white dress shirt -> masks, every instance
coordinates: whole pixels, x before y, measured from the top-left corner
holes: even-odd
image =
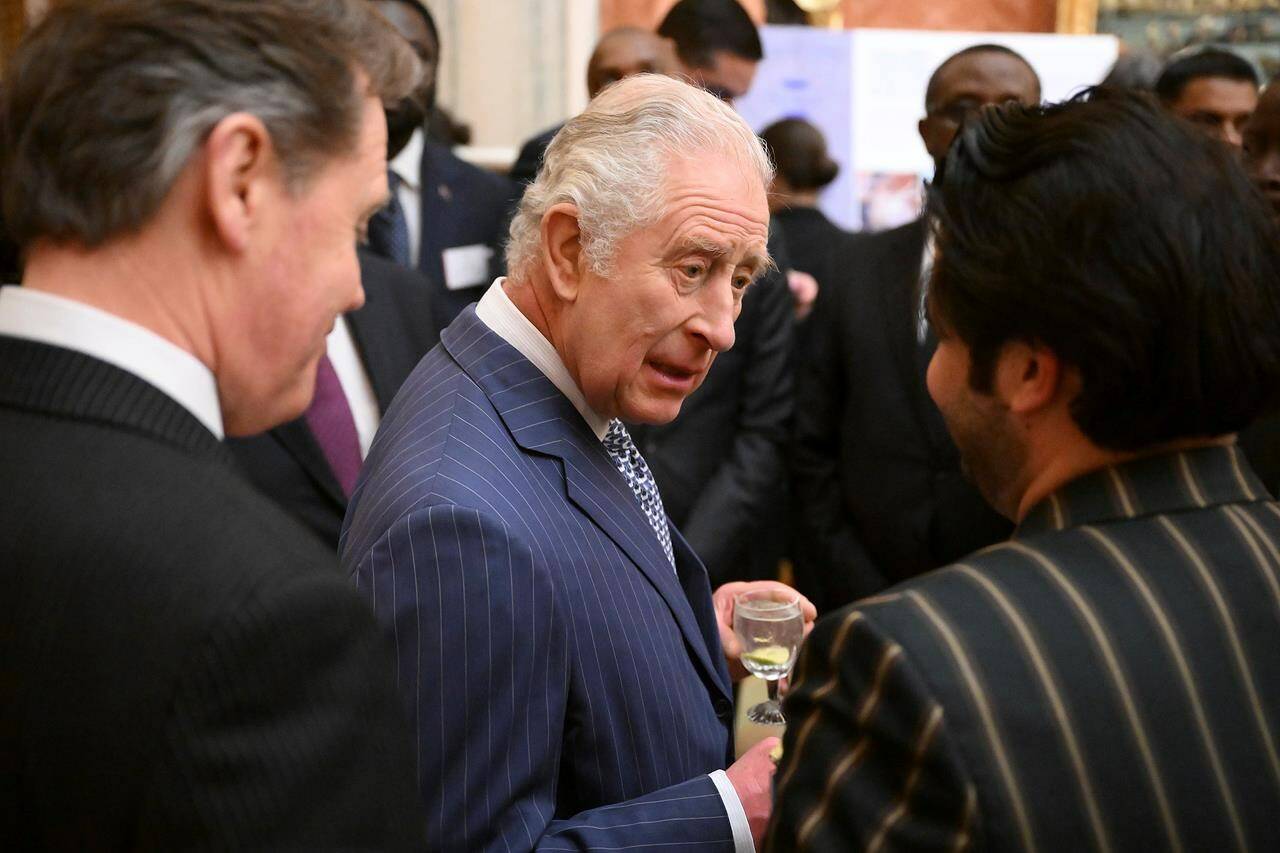
[[[514,304],[503,290],[504,278],[499,278],[487,290],[477,305],[476,315],[485,325],[538,368],[570,401],[600,440],[604,440],[610,423],[591,408],[552,344]],[[736,853],[754,853],[755,849],[748,820],[735,789],[723,770],[716,770],[709,775],[718,790],[730,822]]]
[[[362,460],[366,457],[380,422],[380,409],[369,376],[356,348],[346,318],[340,315],[327,338],[327,354],[338,378],[352,415],[357,434]]]
[[[0,334],[48,344],[75,351],[114,365],[152,385],[186,409],[220,440],[225,435],[216,381],[213,372],[192,354],[146,328],[81,302],[26,287],[6,286],[0,289]]]
[[[417,268],[419,264],[421,237],[422,199],[421,164],[425,138],[423,128],[416,129],[408,142],[389,164],[389,169],[401,179],[396,195],[403,210],[407,226],[408,234],[410,267]]]

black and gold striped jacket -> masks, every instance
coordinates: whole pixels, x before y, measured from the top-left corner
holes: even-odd
[[[805,850],[1276,851],[1280,844],[1280,511],[1234,448],[1221,446],[1143,459],[1080,477],[1034,507],[1009,541],[822,619],[802,652],[786,710],[788,721],[768,850]]]

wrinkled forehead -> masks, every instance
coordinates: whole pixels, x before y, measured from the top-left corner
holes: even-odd
[[[668,231],[671,240],[706,244],[715,243],[727,254],[741,252],[765,256],[769,222],[767,191],[760,174],[744,155],[728,151],[716,151],[672,160],[667,166],[663,188],[664,206],[663,227]]]

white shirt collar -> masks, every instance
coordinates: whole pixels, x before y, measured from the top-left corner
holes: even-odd
[[[30,288],[6,286],[0,289],[0,334],[39,342],[79,352],[111,364],[136,376],[154,386],[185,408],[220,440],[225,435],[215,376],[209,368],[189,353],[144,327],[80,302]]]
[[[609,420],[598,415],[588,404],[585,397],[569,373],[560,356],[552,344],[515,305],[503,290],[504,278],[498,278],[484,294],[476,308],[477,317],[496,334],[513,347],[532,363],[567,397],[602,442],[608,432]]]
[[[425,135],[422,128],[417,128],[406,145],[389,163],[389,167],[402,181],[416,192],[421,192],[421,160],[423,152]]]

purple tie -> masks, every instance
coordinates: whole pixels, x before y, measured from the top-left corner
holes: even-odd
[[[339,379],[326,353],[318,363],[314,397],[305,414],[306,421],[345,494],[349,497],[354,489],[362,462],[358,436],[351,410]]]

